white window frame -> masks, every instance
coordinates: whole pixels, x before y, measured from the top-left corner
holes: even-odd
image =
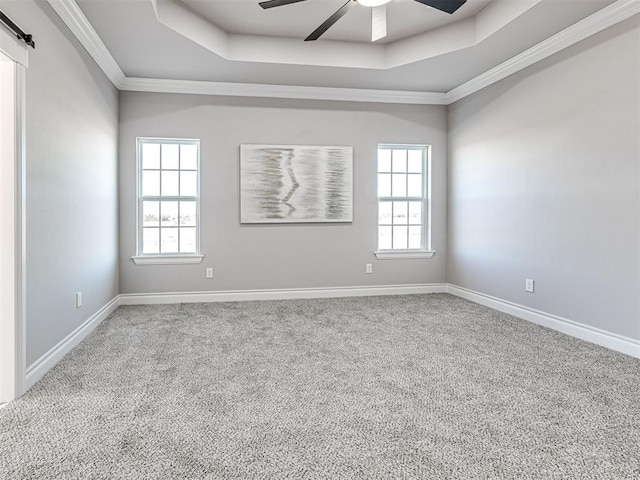
[[[137,254],[131,258],[136,265],[163,264],[186,264],[201,263],[204,256],[200,252],[200,232],[201,228],[200,209],[200,139],[174,138],[148,137],[138,137],[136,141],[136,181],[137,189],[136,196],[137,200],[136,219],[136,248]],[[142,145],[151,143],[160,144],[197,145],[198,149],[197,160],[197,192],[195,197],[189,195],[188,200],[195,200],[196,204],[196,253],[162,253],[146,254],[142,253],[143,217],[142,207],[144,200],[154,199],[160,201],[178,201],[188,199],[182,196],[163,196],[143,197],[142,192]]]
[[[421,247],[416,249],[380,249],[378,244],[378,249],[374,252],[377,259],[384,260],[388,259],[427,258],[432,258],[435,252],[431,247],[431,177],[431,145],[403,144],[378,144],[377,153],[382,149],[394,149],[421,150],[423,153],[423,167],[422,169],[423,193],[422,197],[410,197],[406,196],[402,197],[381,197],[377,196],[377,226],[376,230],[377,236],[376,240],[379,241],[379,231],[380,227],[379,212],[381,202],[398,201],[421,201],[423,205],[422,212],[422,224]],[[377,181],[379,170],[379,163],[376,159],[376,193],[377,191]]]

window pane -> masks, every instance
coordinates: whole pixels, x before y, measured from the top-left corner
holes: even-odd
[[[180,228],[180,253],[196,253],[196,228]]]
[[[162,171],[162,196],[178,196],[179,194],[178,184],[179,178],[179,172],[175,171]]]
[[[160,169],[160,145],[156,143],[142,143],[142,169]]]
[[[393,249],[407,249],[408,243],[407,234],[408,228],[407,226],[393,226]]]
[[[149,171],[143,170],[142,175],[142,196],[158,196],[160,193],[160,171]]]
[[[178,228],[161,228],[161,253],[178,253]]]
[[[378,197],[391,197],[391,174],[378,174]]]
[[[422,174],[407,174],[408,180],[408,189],[407,196],[412,197],[422,197]]]
[[[391,150],[387,149],[379,149],[378,152],[378,172],[391,172]]]
[[[409,224],[416,225],[422,225],[422,202],[409,202]]]
[[[399,202],[395,201],[397,202],[393,202],[393,224],[402,224],[406,225],[408,222],[407,218],[408,214],[408,202]]]
[[[387,224],[387,225],[391,224],[392,210],[392,206],[391,202],[379,202],[379,224]]]
[[[404,149],[400,150],[393,150],[392,162],[393,172],[407,172],[407,151]]]
[[[417,249],[422,248],[422,226],[409,226],[409,249]]]
[[[179,144],[162,144],[162,169],[179,169]]]
[[[160,228],[143,228],[142,235],[142,254],[155,254],[159,253],[159,236]]]
[[[406,182],[406,174],[392,174],[392,196],[397,197],[405,197],[407,193],[406,188],[407,187]]]
[[[155,226],[155,227],[159,226],[159,202],[155,201],[143,201],[143,227]]]
[[[196,226],[196,201],[180,201],[180,226]]]
[[[408,150],[408,172],[413,173],[422,173],[423,159],[423,150]]]
[[[424,248],[425,240],[425,201],[428,194],[425,183],[427,171],[425,163],[429,152],[426,147],[416,145],[406,146],[401,145],[393,146],[386,145],[378,148],[378,193],[379,197],[378,208],[378,248],[382,250],[412,250]],[[407,201],[412,197],[416,201]],[[390,201],[383,201],[384,197]]]
[[[184,145],[180,145],[180,169],[187,170],[197,170],[197,158],[198,146],[194,144]]]
[[[140,246],[140,254],[188,254],[197,252],[198,224],[198,193],[199,144],[181,144],[169,139],[164,141],[159,139],[148,143],[140,140],[139,161],[140,182],[138,199],[142,200],[139,222]],[[387,189],[391,190],[391,180],[389,176]],[[194,198],[189,200],[169,197]]]
[[[380,226],[379,228],[378,243],[378,247],[380,250],[391,249],[392,245],[391,239],[392,227],[388,226]]]
[[[197,172],[193,171],[181,171],[180,174],[180,196],[197,196]]]
[[[174,226],[178,226],[178,201],[162,201],[161,204],[161,226],[168,226],[172,227]]]

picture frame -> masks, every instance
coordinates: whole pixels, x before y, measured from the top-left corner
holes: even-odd
[[[242,144],[240,148],[240,208],[242,224],[313,223],[341,223],[353,221],[353,147],[345,146],[266,145]]]

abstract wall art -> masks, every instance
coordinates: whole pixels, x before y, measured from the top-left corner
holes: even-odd
[[[240,183],[241,223],[284,223],[353,222],[353,148],[342,146],[253,145],[240,145]]]

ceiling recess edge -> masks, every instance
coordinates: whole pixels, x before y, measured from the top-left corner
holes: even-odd
[[[144,79],[125,76],[123,72],[75,1],[71,0],[47,0],[52,7],[118,90],[210,95],[266,97],[271,98],[373,102],[433,105],[447,105],[453,103],[554,54],[609,27],[640,13],[640,0],[619,0],[510,59],[445,93],[439,92],[404,91],[273,85],[158,79]]]

